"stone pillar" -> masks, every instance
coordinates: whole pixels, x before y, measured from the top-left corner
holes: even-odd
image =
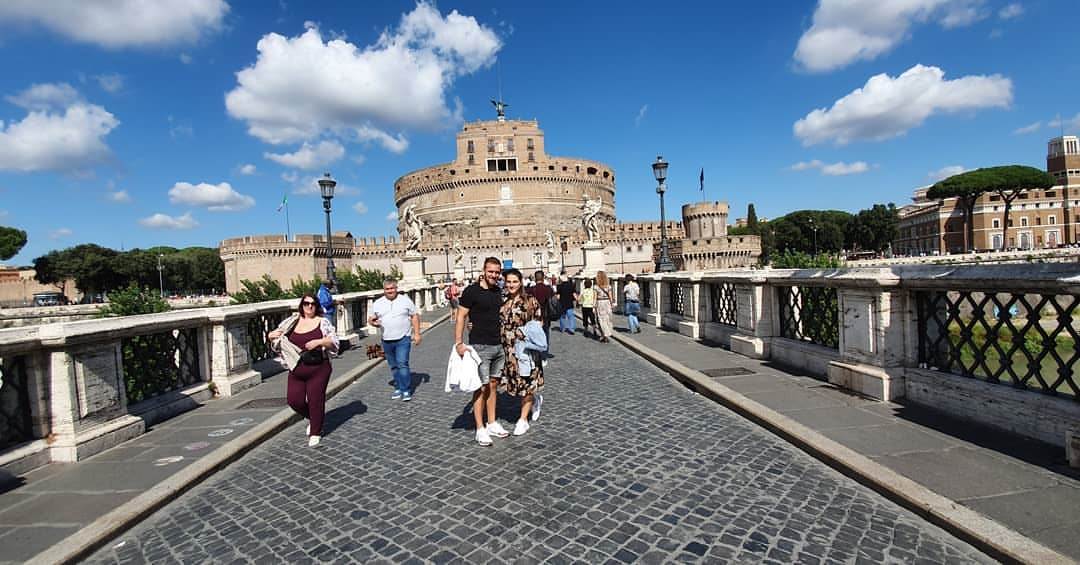
[[[776,335],[773,321],[775,308],[773,293],[773,287],[766,285],[764,279],[752,279],[744,283],[735,283],[738,333],[730,337],[731,351],[756,359],[769,359],[770,338]]]
[[[364,320],[364,329],[369,336],[377,335],[379,331],[377,327],[370,325],[369,320]],[[377,297],[368,297],[363,299],[367,301],[365,310],[370,318],[373,309],[373,305]]]
[[[657,328],[662,328],[662,324],[664,311],[664,296],[663,292],[665,285],[663,279],[657,278],[645,284],[652,284],[651,291],[652,304],[647,316],[648,321]]]
[[[402,279],[401,283],[405,285],[418,285],[426,283],[425,262],[424,256],[417,254],[413,254],[407,253],[402,260]]]
[[[582,276],[589,277],[595,276],[596,272],[606,269],[606,263],[604,255],[604,246],[599,242],[594,241],[585,243],[582,248],[584,263],[582,272]]]
[[[683,319],[678,322],[678,330],[680,334],[688,336],[696,340],[701,338],[701,322],[704,318],[701,309],[702,304],[701,295],[702,285],[700,281],[693,281],[690,285],[688,294],[684,298],[684,312]]]
[[[905,317],[904,293],[881,288],[842,288],[838,289],[838,304],[841,320],[839,339],[840,360],[830,362],[827,370],[829,382],[880,400],[893,400],[903,397],[905,392],[904,371],[905,333],[903,321]]]
[[[211,353],[212,365],[211,379],[219,396],[229,397],[241,391],[261,383],[261,374],[251,369],[248,351],[248,340],[253,338],[247,334],[247,319],[237,320],[213,319]]]
[[[77,460],[76,423],[77,419],[77,399],[74,385],[72,361],[66,351],[50,351],[49,389],[50,441],[50,460],[60,462],[73,462]]]

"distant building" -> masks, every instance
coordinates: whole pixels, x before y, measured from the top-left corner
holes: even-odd
[[[1076,216],[1080,207],[1080,140],[1075,136],[1061,136],[1049,140],[1046,160],[1048,172],[1057,183],[1050,189],[1025,191],[1012,203],[1008,226],[1003,226],[1004,203],[997,194],[984,193],[976,200],[972,220],[974,235],[971,248],[978,251],[1010,249],[1042,249],[1077,244],[1080,219]],[[893,252],[900,255],[926,255],[963,252],[964,218],[956,198],[934,201],[926,198],[927,186],[914,190],[913,203],[899,208],[898,238],[893,243]]]
[[[36,271],[32,268],[0,267],[0,307],[15,307],[32,305],[34,294],[46,292],[59,292],[59,287],[52,285],[43,285],[35,279]],[[64,288],[69,301],[77,302],[83,297],[76,288],[74,280],[68,280]]]

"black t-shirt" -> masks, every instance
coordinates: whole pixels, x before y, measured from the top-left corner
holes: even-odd
[[[570,309],[574,307],[574,298],[575,288],[574,281],[569,281],[560,282],[557,288],[557,291],[559,295],[559,302],[564,309]]]
[[[501,290],[496,286],[486,289],[482,287],[477,283],[473,283],[465,289],[460,298],[459,305],[468,309],[468,316],[473,325],[469,335],[469,342],[473,344],[494,345],[500,344],[500,310],[503,300]]]

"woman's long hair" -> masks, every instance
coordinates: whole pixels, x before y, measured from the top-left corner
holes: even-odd
[[[609,285],[609,281],[607,276],[605,272],[601,270],[597,272],[595,277],[596,281],[596,286],[603,288],[607,288]]]
[[[301,319],[304,318],[303,304],[304,300],[309,298],[315,302],[315,313],[314,317],[322,317],[324,313],[323,309],[318,299],[313,295],[305,293],[300,299],[297,307],[297,311]]]

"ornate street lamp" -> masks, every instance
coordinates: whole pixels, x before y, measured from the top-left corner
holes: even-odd
[[[663,160],[662,156],[658,156],[656,160],[652,165],[654,176],[658,182],[657,192],[660,200],[661,240],[660,256],[656,264],[655,272],[674,272],[676,269],[669,256],[668,251],[668,244],[666,234],[666,228],[664,196],[666,189],[664,182],[666,180],[668,163]]]
[[[327,279],[330,289],[336,288],[335,268],[332,254],[333,252],[331,235],[331,201],[334,196],[334,191],[337,183],[331,177],[330,173],[326,172],[324,177],[318,180],[318,183],[323,201],[324,210],[326,215],[326,234],[327,256]]]

